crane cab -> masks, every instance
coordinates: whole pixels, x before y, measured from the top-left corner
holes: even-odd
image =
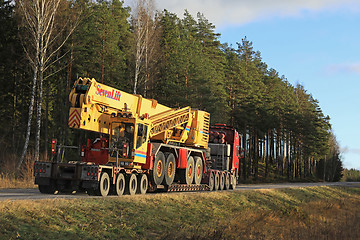
[[[133,118],[124,118],[116,118],[111,124],[111,129],[109,150],[109,162],[116,163],[117,166],[125,167],[129,167],[133,168],[137,166],[140,168],[140,165],[146,163],[146,156],[148,144],[149,136],[149,124],[144,120]]]

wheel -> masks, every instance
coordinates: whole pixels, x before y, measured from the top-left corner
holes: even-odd
[[[235,190],[236,186],[236,176],[235,175],[231,175],[230,179],[231,181],[231,183],[230,188]]]
[[[151,171],[152,179],[155,185],[159,185],[162,184],[164,177],[164,176],[165,156],[164,156],[163,152],[159,151],[156,156],[156,157],[154,161],[153,170]]]
[[[164,175],[164,184],[169,186],[170,185],[173,183],[175,176],[176,164],[175,157],[173,153],[169,153],[166,159]]]
[[[215,176],[214,191],[217,191],[219,188],[220,183],[219,180],[220,182],[219,176],[218,172],[217,174],[216,172]]]
[[[147,192],[148,186],[148,178],[146,174],[142,174],[138,175],[138,180],[137,193],[140,194],[145,194]]]
[[[212,191],[214,190],[214,185],[215,187],[214,183],[215,179],[214,173],[211,173],[209,177],[209,190]]]
[[[51,181],[49,185],[38,185],[39,191],[43,194],[54,194],[56,190],[55,183],[54,185]]]
[[[199,157],[195,157],[195,161],[194,176],[194,182],[196,185],[200,185],[202,179],[203,173],[203,162],[201,158]]]
[[[219,190],[223,190],[225,185],[225,175],[222,171],[222,173],[220,173],[219,179],[220,177],[219,186]]]
[[[181,171],[181,182],[184,183],[188,184],[188,185],[192,184],[194,176],[194,160],[192,156],[190,156],[188,160],[187,165],[185,170]]]
[[[106,197],[109,193],[110,187],[110,179],[108,173],[104,172],[101,174],[100,181],[98,187],[98,188],[94,193],[96,194],[94,195]]]
[[[126,193],[131,195],[135,195],[137,191],[137,178],[136,174],[133,173],[131,174],[127,177],[126,186]]]
[[[225,188],[223,189],[229,190],[230,188],[230,175],[228,172],[225,176]]]
[[[124,194],[125,188],[125,177],[123,173],[119,173],[116,180],[115,185],[115,191],[118,196],[120,196]]]

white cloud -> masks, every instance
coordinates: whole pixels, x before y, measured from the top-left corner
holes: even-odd
[[[350,148],[346,146],[347,147],[342,148],[341,151],[342,152],[346,154],[346,153],[350,153],[360,155],[360,149],[358,148]]]
[[[352,168],[360,170],[360,148],[353,148],[346,146],[340,149],[341,152],[343,157],[342,159],[343,161],[343,167],[350,169]]]
[[[356,62],[358,63],[352,63],[334,64],[327,67],[326,72],[331,75],[341,73],[351,73],[360,74],[360,62]]]
[[[194,17],[199,12],[204,13],[205,17],[219,27],[229,24],[232,25],[239,25],[251,22],[260,19],[264,19],[275,16],[279,17],[288,16],[300,16],[304,11],[308,12],[319,11],[325,9],[331,9],[346,8],[351,9],[358,8],[360,4],[358,0],[270,0],[191,0],[155,0],[158,9],[166,9],[182,17],[185,9],[187,9]],[[125,3],[130,3],[137,0],[126,0]]]

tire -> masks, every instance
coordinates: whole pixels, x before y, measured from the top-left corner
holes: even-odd
[[[116,180],[115,185],[115,193],[119,196],[123,195],[124,193],[126,184],[125,177],[123,173],[119,173]]]
[[[194,176],[194,159],[191,155],[188,160],[187,165],[185,170],[181,171],[181,183],[184,183],[188,185],[192,184]]]
[[[138,187],[137,178],[136,174],[133,173],[131,174],[127,177],[126,186],[126,193],[131,195],[135,195],[137,191],[137,185]]]
[[[91,188],[87,189],[86,191],[89,196],[95,196],[96,194],[95,195],[95,190]]]
[[[217,173],[216,172],[215,176],[214,191],[217,191],[219,189],[220,181],[219,174]]]
[[[98,188],[94,193],[96,194],[94,195],[106,197],[109,193],[110,187],[110,179],[108,173],[104,172],[101,175],[99,183]]]
[[[214,173],[211,173],[209,177],[209,190],[212,191],[214,190],[215,184],[215,178]]]
[[[223,189],[228,190],[230,189],[230,175],[228,172],[225,176],[225,188]]]
[[[164,175],[164,185],[166,185],[168,186],[172,184],[175,178],[176,162],[175,157],[173,153],[169,153],[166,159]]]
[[[195,157],[195,161],[194,176],[194,182],[196,185],[200,185],[203,175],[203,162],[201,158],[199,157]]]
[[[224,190],[225,182],[225,175],[222,171],[222,173],[220,173],[219,179],[220,177],[219,186],[219,190]]]
[[[51,181],[49,185],[38,185],[38,186],[40,193],[45,194],[54,194],[56,191],[55,183],[54,185]]]
[[[159,151],[156,156],[154,162],[153,169],[151,172],[152,179],[155,185],[161,185],[164,179],[164,175],[165,159],[163,152]]]
[[[147,192],[148,186],[149,185],[148,178],[146,174],[140,174],[139,176],[138,174],[138,178],[137,181],[138,179],[137,193],[140,194],[145,194]]]
[[[230,188],[234,190],[235,190],[236,186],[236,176],[235,175],[231,175],[230,179],[231,181],[231,183]]]
[[[109,175],[105,172],[103,172],[100,177],[100,181],[99,181],[97,189],[90,188],[86,190],[89,196],[101,196],[105,197],[109,194],[110,190],[110,180]]]

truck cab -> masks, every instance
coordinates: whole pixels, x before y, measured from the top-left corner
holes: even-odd
[[[235,175],[238,176],[240,161],[244,154],[243,150],[240,136],[236,129],[232,127],[225,124],[216,124],[212,126],[211,125],[210,130],[209,144],[211,159],[211,168],[214,169],[235,172]]]

